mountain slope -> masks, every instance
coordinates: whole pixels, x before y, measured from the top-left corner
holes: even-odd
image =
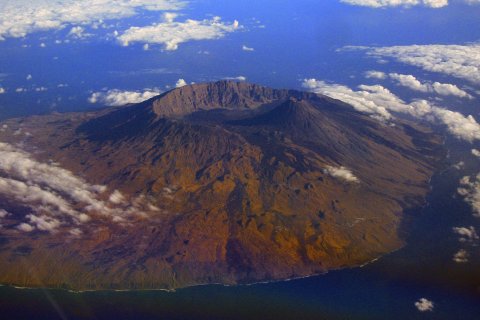
[[[1,140],[12,144],[20,142],[40,162],[54,161],[91,184],[107,186],[96,198],[107,208],[89,212],[89,221],[73,224],[64,217],[55,216],[63,223],[53,232],[37,229],[27,233],[19,232],[17,227],[35,207],[4,201],[12,215],[6,218],[0,244],[0,282],[31,286],[63,286],[78,289],[119,288],[172,288],[205,283],[241,283],[298,277],[321,273],[330,269],[359,265],[402,246],[406,220],[402,211],[420,206],[429,188],[428,182],[442,155],[440,139],[427,128],[398,120],[393,126],[380,123],[335,100],[299,91],[271,89],[251,84],[222,81],[179,88],[137,105],[91,113],[54,115],[7,121],[9,130],[0,134]],[[80,230],[79,236],[71,237],[73,228]],[[29,136],[14,134],[20,129]],[[29,271],[32,265],[36,265],[34,275]]]

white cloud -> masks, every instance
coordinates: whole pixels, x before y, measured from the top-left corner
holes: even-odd
[[[410,7],[414,6],[421,5],[432,8],[440,8],[448,6],[448,0],[340,0],[341,2],[352,5],[370,7],[374,8],[395,7],[401,6],[406,7]]]
[[[84,28],[80,26],[75,26],[71,28],[67,36],[79,39],[83,39],[88,37],[92,35],[85,33],[85,28]]]
[[[24,88],[20,87],[18,88],[16,88],[15,91],[17,93],[22,93],[28,91]]]
[[[187,83],[184,79],[180,79],[176,82],[175,87],[178,88],[188,85],[187,84]]]
[[[379,58],[393,58],[403,63],[419,67],[427,71],[445,74],[469,81],[480,85],[480,44],[468,44],[466,45],[417,45],[403,46],[381,47],[345,47],[346,50],[364,50],[370,55]]]
[[[76,237],[80,237],[83,233],[84,232],[80,229],[78,228],[74,228],[69,231],[69,232],[72,236]]]
[[[463,196],[466,202],[470,204],[474,212],[474,216],[480,217],[480,173],[475,177],[467,177],[469,176],[463,177],[460,181],[460,186],[458,189],[458,193]]]
[[[226,33],[233,32],[239,28],[239,24],[237,20],[230,24],[226,24],[222,22],[220,17],[215,17],[210,20],[206,19],[201,21],[188,19],[184,22],[180,22],[174,21],[177,15],[170,13],[165,13],[163,22],[149,26],[141,27],[132,27],[116,38],[126,47],[131,43],[138,42],[152,44],[163,44],[166,50],[177,50],[179,44],[190,41],[201,40],[218,39],[224,37]]]
[[[452,84],[448,84],[436,82],[435,81],[432,85],[433,91],[441,95],[446,95],[444,96],[450,95],[464,98],[468,98],[472,99],[473,97],[465,91]]]
[[[142,196],[129,200],[122,195],[124,201],[120,201],[120,191],[115,191],[109,197],[106,186],[93,185],[69,171],[60,167],[54,163],[42,163],[35,160],[32,155],[11,145],[0,142],[0,189],[0,195],[16,201],[18,205],[30,208],[31,212],[25,216],[29,223],[23,223],[18,228],[23,231],[32,231],[34,227],[39,230],[53,232],[61,226],[68,223],[81,224],[90,221],[93,216],[114,217],[144,216],[146,212],[150,212],[153,205]],[[104,201],[105,197],[111,201]]]
[[[446,126],[449,132],[457,138],[472,142],[476,140],[480,140],[480,124],[470,115],[466,117],[460,113],[452,111],[432,105],[432,103],[425,100],[417,100],[407,103],[395,95],[385,87],[378,85],[369,86],[365,85],[360,85],[357,92],[345,86],[334,84],[329,84],[323,81],[312,79],[306,79],[302,82],[304,87],[316,93],[329,96],[347,103],[359,111],[370,115],[375,118],[385,121],[389,120],[393,117],[391,112],[402,113],[432,121],[437,120]]]
[[[26,80],[32,80],[32,78],[33,78],[31,74],[29,74],[26,76]]]
[[[45,48],[46,46],[46,44],[42,42],[39,46],[42,48]]]
[[[452,84],[447,84],[436,82],[432,84],[419,81],[415,76],[411,75],[407,75],[395,73],[390,73],[389,77],[393,80],[399,85],[409,88],[413,90],[422,92],[427,93],[435,93],[446,96],[450,95],[465,98],[474,98],[465,91]]]
[[[0,219],[2,219],[8,216],[9,214],[10,213],[3,209],[0,209]]]
[[[21,224],[17,226],[17,229],[24,232],[30,232],[34,230],[34,227],[27,223],[21,223]]]
[[[121,106],[133,103],[137,103],[142,102],[156,96],[162,92],[159,90],[153,90],[147,89],[143,92],[135,91],[122,91],[114,89],[106,92],[96,92],[92,93],[88,100],[92,104],[98,103],[102,103],[109,106]]]
[[[58,219],[48,216],[45,215],[37,216],[30,214],[25,217],[29,219],[30,223],[29,225],[34,226],[38,229],[42,231],[55,232],[57,229],[61,224],[61,223]]]
[[[171,0],[62,0],[38,0],[34,1],[22,0],[2,0],[0,3],[0,40],[11,37],[16,38],[23,37],[33,32],[49,30],[62,29],[69,25],[94,25],[103,20],[127,18],[136,15],[142,10],[156,11],[177,10],[185,6],[185,1]]]
[[[380,71],[371,70],[366,72],[365,73],[365,77],[369,79],[386,79],[386,75],[385,73]]]
[[[243,51],[251,52],[255,51],[255,49],[251,47],[249,47],[245,45],[243,45],[242,48]]]
[[[471,151],[472,155],[476,156],[474,157],[479,157],[480,159],[480,150],[476,149],[472,149]]]
[[[125,198],[120,191],[116,190],[111,194],[110,198],[109,196],[109,201],[115,204],[120,204],[125,202]]]
[[[463,249],[462,249],[455,253],[453,257],[453,261],[457,263],[467,263],[469,258],[469,255],[467,251]]]
[[[469,227],[457,227],[453,228],[453,232],[460,236],[459,242],[463,242],[471,242],[469,243],[476,242],[479,238],[475,228],[472,226]]]
[[[352,183],[359,183],[360,181],[350,170],[342,166],[339,167],[327,166],[324,171],[327,174],[335,178],[337,178],[341,180]]]
[[[248,79],[244,76],[239,76],[235,77],[227,77],[223,79],[228,80],[232,80],[239,81],[243,82],[247,80]]]
[[[457,170],[460,170],[464,168],[465,166],[465,162],[463,161],[461,161],[453,165],[453,168]]]
[[[0,87],[0,94],[4,94],[6,91],[3,87]]]
[[[425,298],[421,298],[419,301],[415,302],[415,307],[421,312],[433,311],[434,307],[434,306],[433,302]]]

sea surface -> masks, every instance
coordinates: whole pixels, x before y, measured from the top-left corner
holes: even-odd
[[[455,141],[447,141],[450,153],[443,170],[432,179],[432,189],[425,207],[406,213],[413,221],[408,234],[406,247],[362,267],[329,272],[325,275],[281,282],[228,287],[220,285],[208,285],[182,289],[173,292],[159,291],[104,291],[75,293],[62,290],[26,289],[0,286],[0,319],[263,319],[472,319],[480,319],[480,260],[478,247],[473,244],[461,243],[452,228],[476,223],[470,208],[456,193],[456,181],[470,170],[475,170],[476,163],[467,161],[464,169],[458,170],[451,166],[465,151],[464,146]],[[452,257],[461,248],[466,248],[471,254],[470,263],[462,264],[453,262]],[[419,312],[414,303],[422,298],[426,298],[434,303],[433,311]]]

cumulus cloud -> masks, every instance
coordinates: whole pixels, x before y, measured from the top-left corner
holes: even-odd
[[[421,312],[433,311],[434,307],[434,303],[431,301],[425,298],[421,298],[419,301],[415,302],[415,307]]]
[[[476,156],[474,157],[479,157],[480,159],[480,150],[476,149],[472,149],[471,151],[472,155]]]
[[[462,242],[468,242],[472,243],[478,240],[479,238],[475,228],[472,226],[468,227],[457,227],[453,228],[454,233],[455,233],[460,236],[459,241]]]
[[[352,172],[352,171],[342,166],[339,167],[327,166],[324,170],[325,173],[335,178],[351,183],[359,183],[360,181]]]
[[[215,17],[210,20],[206,19],[201,21],[189,19],[183,22],[174,21],[177,15],[172,13],[165,13],[163,22],[143,27],[132,27],[128,29],[116,38],[125,46],[136,42],[152,44],[163,44],[166,50],[177,50],[179,44],[190,41],[199,40],[205,40],[218,39],[223,37],[228,33],[233,32],[239,28],[239,24],[236,20],[231,24],[227,24],[222,22],[220,17]]]
[[[457,191],[460,195],[464,197],[465,201],[471,205],[473,211],[475,216],[480,218],[480,172],[477,176],[473,177],[468,176],[464,177],[460,180],[460,186]]]
[[[255,49],[251,47],[249,47],[245,45],[243,45],[242,48],[243,51],[251,52],[255,51]]]
[[[459,263],[467,263],[469,260],[469,255],[467,251],[463,249],[462,249],[455,253],[453,257],[454,258],[452,258],[454,262]]]
[[[89,184],[83,179],[53,163],[44,163],[36,161],[29,153],[9,144],[0,142],[0,195],[16,201],[17,204],[30,208],[31,212],[24,217],[27,221],[16,227],[22,231],[29,232],[35,229],[53,232],[64,224],[72,224],[78,225],[90,221],[94,215],[106,217],[126,217],[144,214],[151,211],[152,204],[143,197],[138,197],[129,201],[118,191],[114,191],[109,197],[106,186]]]
[[[60,29],[64,28],[69,25],[93,25],[103,20],[118,19],[130,17],[137,14],[142,10],[157,11],[178,10],[184,7],[185,2],[177,0],[136,0],[132,1],[128,0],[46,0],[38,1],[16,0],[4,0],[0,2],[0,40],[11,37],[16,38],[23,37],[32,32]]]
[[[121,106],[133,103],[137,103],[142,102],[156,96],[162,92],[159,90],[153,90],[147,89],[143,92],[137,91],[124,91],[113,89],[106,92],[96,92],[92,93],[88,100],[91,104],[100,103],[110,106]]]
[[[0,87],[0,94],[4,94],[6,91],[3,87]]]
[[[227,77],[223,79],[227,80],[242,81],[242,82],[247,80],[248,79],[244,76],[238,76],[236,77]]]
[[[406,7],[410,7],[414,6],[421,5],[432,8],[440,8],[448,6],[448,0],[340,0],[341,2],[352,5],[370,7],[374,8],[395,7],[400,7],[398,6]]]
[[[386,79],[386,73],[379,71],[371,70],[366,72],[365,73],[365,77],[369,79]]]
[[[459,97],[464,98],[474,98],[465,91],[452,84],[448,84],[436,82],[432,84],[419,81],[415,76],[411,75],[407,75],[395,73],[390,73],[389,78],[395,81],[399,85],[409,88],[413,90],[422,92],[427,93],[434,93],[446,96],[450,95]]]
[[[10,213],[3,209],[0,209],[0,219],[2,219],[8,216],[9,214]]]
[[[29,74],[26,76],[26,80],[32,80],[32,78],[33,78],[31,74]]]
[[[71,28],[67,36],[74,38],[81,39],[87,38],[87,37],[91,36],[91,34],[85,33],[85,28],[84,28],[80,26],[75,26]]]
[[[175,85],[176,88],[179,88],[187,85],[187,82],[183,79],[178,79]]]
[[[392,58],[406,64],[422,68],[427,71],[445,74],[461,79],[467,80],[473,83],[480,84],[480,44],[457,45],[415,45],[403,46],[381,47],[346,47],[345,50],[365,50],[368,55],[379,58]]]
[[[16,228],[21,231],[26,232],[32,232],[35,228],[29,224],[27,223],[22,223],[20,224],[19,224]]]
[[[431,121],[438,121],[447,127],[448,131],[457,138],[472,142],[476,140],[480,140],[480,124],[470,115],[466,117],[463,114],[435,106],[431,102],[424,100],[417,100],[407,103],[398,97],[385,87],[378,85],[369,86],[365,85],[360,85],[357,91],[353,90],[346,86],[335,84],[329,84],[323,81],[314,79],[304,79],[303,86],[311,91],[337,99],[347,103],[360,112],[366,113],[377,119],[384,121],[392,119],[392,112],[407,114],[418,118],[422,118]]]

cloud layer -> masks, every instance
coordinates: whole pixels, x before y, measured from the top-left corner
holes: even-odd
[[[96,92],[92,93],[88,100],[91,104],[100,103],[109,106],[121,106],[133,103],[137,103],[142,102],[156,96],[162,92],[159,90],[146,90],[142,92],[136,91],[122,91],[114,89],[106,92]]]
[[[465,91],[457,87],[456,85],[436,82],[432,84],[426,82],[422,82],[412,75],[408,75],[395,73],[389,73],[389,78],[395,81],[398,85],[406,87],[416,91],[427,93],[435,93],[439,95],[449,96],[454,96],[464,98],[474,98]]]
[[[0,142],[0,194],[8,199],[15,200],[16,204],[29,208],[31,212],[25,216],[25,221],[17,226],[18,230],[30,232],[36,229],[43,231],[55,232],[61,225],[80,225],[89,221],[95,216],[110,217],[115,221],[122,222],[126,218],[136,215],[143,215],[154,208],[144,197],[139,197],[128,202],[119,191],[115,191],[109,195],[107,188],[103,186],[90,184],[81,178],[53,163],[44,163],[36,161],[30,154],[9,144]]]
[[[11,37],[15,38],[22,37],[34,32],[41,31],[60,29],[64,28],[69,25],[86,25],[96,23],[103,20],[118,19],[130,17],[137,14],[142,10],[156,11],[177,10],[185,6],[185,1],[171,0],[58,0],[38,0],[34,1],[20,0],[4,0],[0,2],[0,40]]]
[[[444,7],[448,5],[448,0],[340,0],[341,2],[352,5],[370,7],[375,8],[392,7],[396,7],[400,6],[407,7],[421,5],[432,8],[440,8]]]
[[[480,84],[480,44],[469,44],[467,45],[417,45],[403,46],[381,47],[347,47],[344,49],[366,50],[367,54],[380,58],[392,58],[406,64],[418,67],[430,72],[441,73],[461,79],[467,80],[473,83]]]
[[[458,193],[464,197],[465,199],[471,206],[475,216],[480,218],[480,172],[477,176],[473,177],[469,177],[467,176],[461,179],[460,183],[460,187],[458,189]]]
[[[132,27],[127,30],[116,38],[126,47],[131,43],[139,42],[145,44],[163,44],[165,50],[177,50],[180,44],[188,41],[197,40],[201,40],[218,39],[224,37],[226,33],[233,32],[239,28],[239,24],[237,20],[231,24],[227,24],[222,22],[220,17],[215,17],[210,20],[206,19],[201,21],[188,19],[184,22],[176,22],[177,15],[172,13],[165,13],[163,22],[149,26],[141,27]]]
[[[392,112],[406,114],[431,121],[437,121],[446,126],[449,132],[457,138],[472,142],[476,140],[480,140],[480,124],[470,115],[466,117],[460,113],[435,106],[430,102],[425,100],[417,100],[407,103],[398,97],[385,87],[378,85],[360,85],[357,91],[353,90],[346,86],[335,84],[329,84],[323,81],[312,79],[305,79],[303,83],[304,87],[316,93],[326,95],[345,102],[352,105],[355,109],[382,121],[387,121],[393,118]]]

